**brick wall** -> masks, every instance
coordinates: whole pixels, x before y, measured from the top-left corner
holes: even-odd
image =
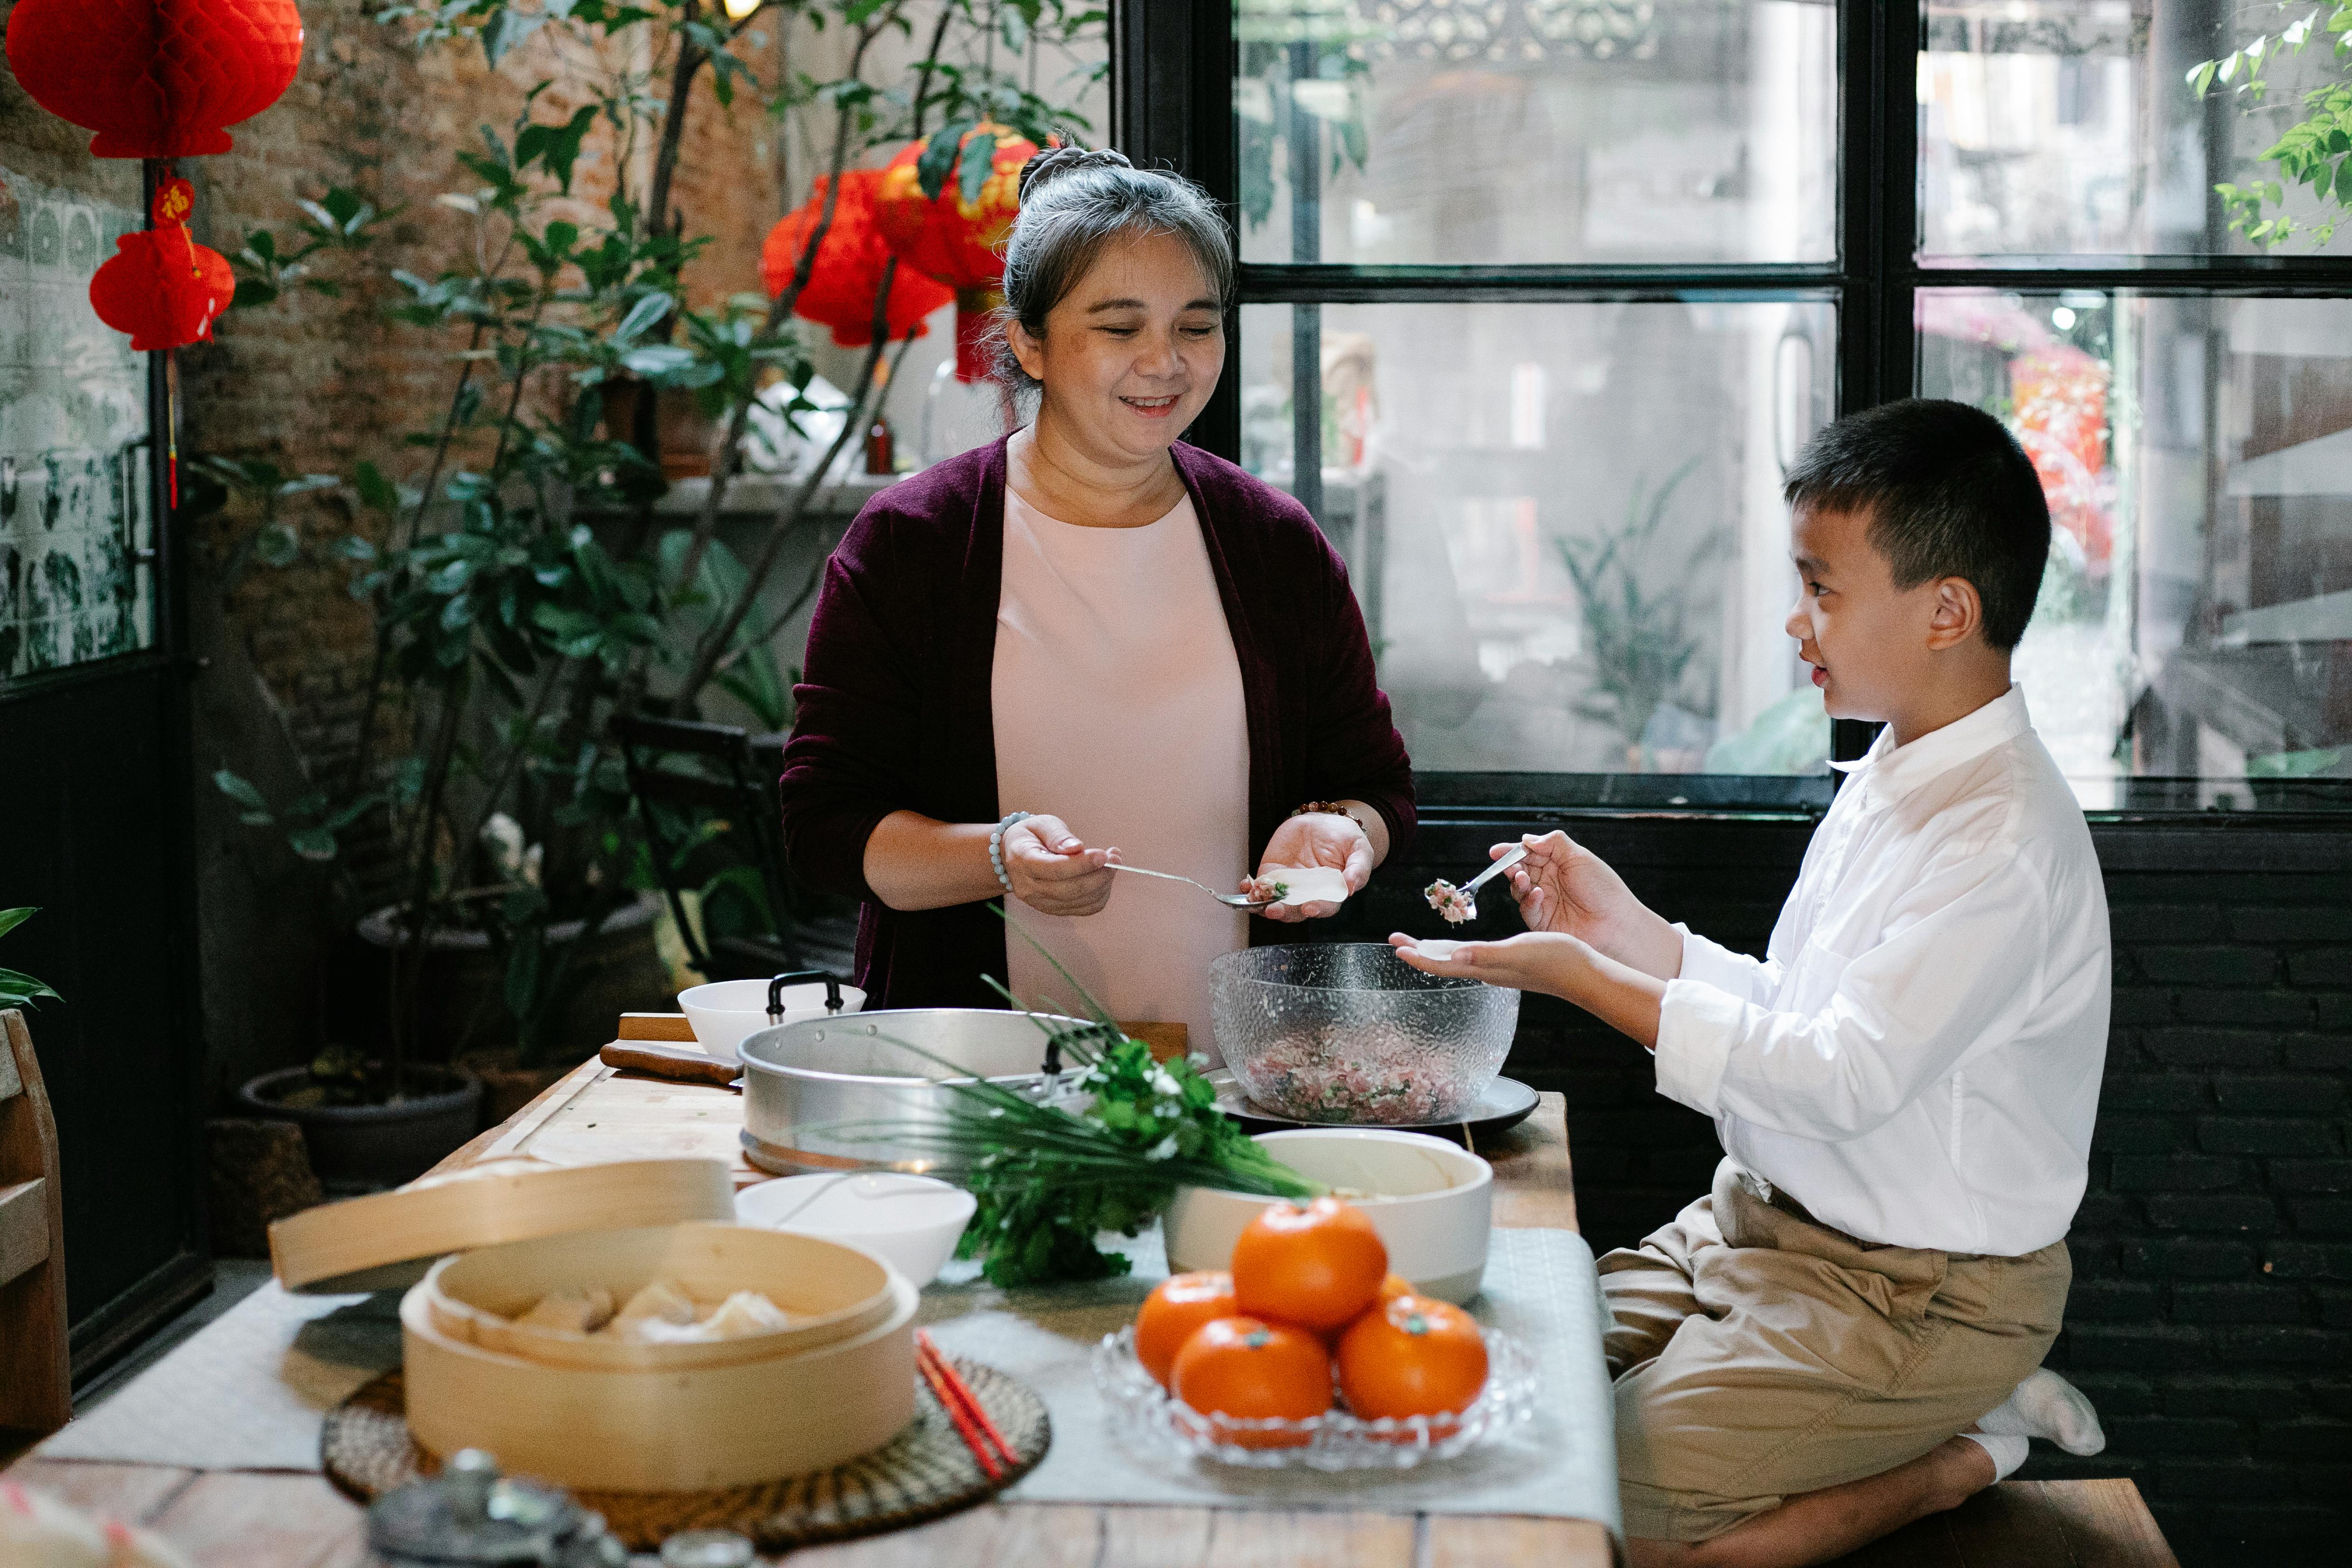
[[[2116,950],[2115,1014],[2089,1184],[2070,1243],[2076,1273],[2066,1328],[2050,1358],[2096,1401],[2111,1439],[2105,1454],[2081,1461],[2038,1449],[2028,1477],[2131,1476],[2186,1563],[2337,1562],[2352,1519],[2352,828],[2262,828],[2243,817],[2206,823],[2094,826],[2111,905]],[[1370,897],[1349,911],[1349,935],[1432,929],[1418,888],[1483,862],[1486,844],[1562,825],[1612,861],[1647,902],[1734,947],[1760,953],[1811,829],[1801,816],[1727,821],[1433,813],[1408,863],[1383,868]],[[1633,1242],[1703,1190],[1720,1152],[1709,1121],[1657,1096],[1647,1054],[1572,1008],[1529,997],[1507,1072],[1567,1095],[1580,1225],[1597,1251]]]
[[[366,457],[400,477],[421,478],[421,458],[399,443],[404,431],[430,426],[450,392],[452,343],[383,320],[392,267],[434,276],[469,241],[465,219],[434,198],[474,184],[454,161],[484,121],[505,128],[529,83],[551,69],[555,46],[542,34],[491,70],[472,46],[415,51],[400,30],[372,22],[373,0],[305,0],[305,51],[298,79],[276,107],[235,130],[234,152],[182,164],[198,192],[194,226],[203,241],[232,254],[255,226],[291,235],[299,199],[347,184],[398,214],[368,267],[340,300],[297,290],[266,310],[235,311],[219,325],[217,342],[182,353],[183,450],[268,458],[289,472],[344,471]],[[201,663],[192,684],[201,933],[206,974],[205,1026],[216,1096],[256,1072],[300,1059],[318,1047],[320,967],[336,924],[336,893],[273,839],[240,826],[208,776],[226,764],[281,798],[303,792],[303,768],[330,778],[353,748],[373,642],[369,617],[341,591],[346,570],[331,560],[226,579],[221,563],[256,519],[240,514],[204,523],[186,542],[190,651]],[[744,96],[728,110],[710,100],[707,72],[682,151],[677,196],[693,231],[716,236],[688,278],[701,302],[758,287],[757,248],[779,210],[779,128]],[[0,66],[0,165],[24,177],[139,206],[139,166],[89,158],[87,134],[41,111]],[[321,548],[369,521],[332,497],[298,500],[284,514]],[[612,184],[615,151],[600,125],[579,168],[576,190],[583,205],[601,201]],[[551,119],[580,101],[580,81],[567,77],[541,101],[540,118]],[[778,42],[738,47],[764,76],[781,68]],[[0,0],[2,27],[14,0]]]

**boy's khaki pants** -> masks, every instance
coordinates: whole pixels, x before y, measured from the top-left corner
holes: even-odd
[[[1600,1260],[1601,1284],[1613,1320],[1604,1341],[1613,1387],[1624,1530],[1630,1537],[1680,1541],[1709,1539],[1799,1494],[1879,1474],[1930,1451],[1991,1409],[2040,1364],[2060,1325],[2072,1270],[2063,1241],[2015,1258],[1868,1245],[1813,1221],[1728,1158],[1718,1168],[1712,1191],[1633,1249],[1616,1249]]]

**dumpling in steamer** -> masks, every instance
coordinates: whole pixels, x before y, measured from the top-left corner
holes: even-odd
[[[679,1286],[668,1280],[655,1280],[635,1293],[604,1331],[614,1338],[651,1342],[680,1337],[667,1331],[695,1326],[702,1311]]]
[[[764,1295],[751,1290],[739,1290],[730,1295],[715,1312],[698,1325],[707,1339],[727,1340],[782,1331],[792,1326],[788,1314]]]
[[[736,1291],[708,1315],[683,1324],[658,1316],[635,1319],[625,1337],[650,1343],[707,1342],[742,1338],[775,1331],[791,1326],[789,1317],[766,1297],[751,1290]]]
[[[520,1327],[583,1334],[593,1333],[615,1316],[613,1292],[599,1287],[583,1290],[563,1290],[548,1295],[514,1321]]]

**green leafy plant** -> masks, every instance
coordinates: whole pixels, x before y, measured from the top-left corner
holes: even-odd
[[[0,967],[0,1009],[32,1007],[40,999],[62,1000],[56,992],[43,982],[14,969]],[[0,937],[4,935],[38,911],[34,906],[0,910]]]
[[[226,767],[215,779],[248,826],[281,833],[295,854],[331,869],[358,898],[352,846],[389,861],[399,928],[389,1009],[394,1050],[379,1094],[399,1094],[433,934],[457,926],[484,934],[504,968],[504,997],[529,1060],[535,1059],[578,944],[551,941],[554,927],[578,921],[590,935],[652,883],[653,868],[610,726],[641,710],[693,716],[721,693],[774,729],[791,722],[790,682],[771,644],[815,589],[814,574],[778,616],[762,595],[786,544],[814,525],[809,502],[838,454],[861,432],[887,332],[878,331],[838,437],[776,513],[754,553],[738,558],[716,531],[757,400],[797,426],[815,369],[793,313],[831,221],[839,173],[882,144],[929,135],[931,188],[985,177],[993,133],[959,149],[960,131],[989,118],[1041,142],[1084,123],[1038,93],[1019,56],[996,51],[1100,31],[1104,13],[1049,0],[769,0],[739,18],[712,0],[417,0],[374,11],[424,48],[472,47],[512,75],[525,46],[561,35],[570,103],[551,110],[551,75],[527,88],[519,112],[459,152],[462,185],[436,197],[449,261],[436,271],[381,265],[386,213],[362,191],[331,187],[288,234],[250,233],[236,257],[239,307],[263,309],[304,293],[368,298],[450,356],[450,388],[433,422],[340,475],[289,475],[264,458],[215,453],[192,465],[192,511],[233,508],[242,531],[226,557],[228,584],[252,566],[338,574],[374,629],[355,746],[280,800]],[[829,178],[819,220],[779,294],[691,298],[684,273],[709,246],[677,199],[682,139],[705,80],[720,110],[752,109],[789,123],[829,117],[827,143],[811,163]],[[711,482],[693,527],[662,528],[657,395],[688,398],[715,430]],[[764,79],[743,51],[758,26],[840,29],[848,40],[841,75]],[[926,39],[921,58],[895,85],[866,79],[871,46],[892,34]],[[782,916],[735,879],[711,889],[733,918]],[[578,188],[589,169],[609,184],[592,205]]]
[[[962,1170],[958,1179],[974,1194],[978,1205],[956,1255],[982,1260],[984,1277],[998,1286],[1112,1277],[1129,1272],[1130,1259],[1098,1244],[1107,1232],[1133,1237],[1165,1209],[1181,1185],[1202,1185],[1274,1197],[1307,1198],[1329,1191],[1276,1159],[1216,1107],[1216,1089],[1188,1057],[1157,1062],[1147,1044],[1126,1035],[1057,962],[1054,963],[1092,1016],[1087,1023],[1037,1014],[991,980],[1004,999],[1036,1022],[1049,1059],[1064,1067],[1070,1106],[1037,1103],[903,1039],[885,1038],[941,1070],[935,1082],[952,1098],[945,1127],[875,1124],[839,1131],[934,1152]]]
[[[1238,0],[1234,16],[1240,80],[1248,85],[1236,96],[1241,214],[1252,228],[1264,225],[1272,215],[1276,189],[1275,146],[1287,131],[1318,121],[1329,127],[1328,174],[1337,174],[1344,166],[1366,167],[1370,151],[1369,90],[1371,67],[1363,46],[1387,33],[1363,20],[1348,0]]]
[[[1555,543],[1580,601],[1584,651],[1594,670],[1592,694],[1577,710],[1609,723],[1632,744],[1639,744],[1653,714],[1677,691],[1700,640],[1686,629],[1684,574],[1654,559],[1671,495],[1702,461],[1695,457],[1678,467],[1653,494],[1638,477],[1628,501],[1623,525],[1600,540],[1562,537]],[[1721,535],[1716,529],[1696,547],[1704,552]],[[1653,585],[1663,578],[1669,584],[1662,589]]]
[[[2308,89],[2302,100],[2305,117],[2289,127],[2258,159],[2276,169],[2279,178],[2245,183],[2218,182],[2213,187],[2229,215],[2229,228],[2255,245],[2273,249],[2301,235],[2320,247],[2328,245],[2352,200],[2345,186],[2347,156],[2352,154],[2352,79],[2339,79]],[[2199,100],[2220,88],[2258,108],[2264,102],[2270,88],[2268,73],[2279,59],[2302,57],[2313,43],[2325,40],[2339,69],[2352,71],[2352,0],[2315,6],[2276,31],[2259,34],[2224,57],[2200,62],[2187,72],[2187,82]],[[2292,189],[2306,189],[2325,205],[2318,218],[2299,220],[2284,210]],[[2279,11],[2305,10],[2304,5],[2281,4]]]

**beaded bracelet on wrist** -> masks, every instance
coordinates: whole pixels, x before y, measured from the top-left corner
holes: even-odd
[[[1015,896],[1003,859],[1003,844],[1004,836],[1013,826],[1030,818],[1034,815],[1024,811],[1013,811],[1003,818],[992,829],[989,840],[989,857],[992,868],[1007,896]]]

